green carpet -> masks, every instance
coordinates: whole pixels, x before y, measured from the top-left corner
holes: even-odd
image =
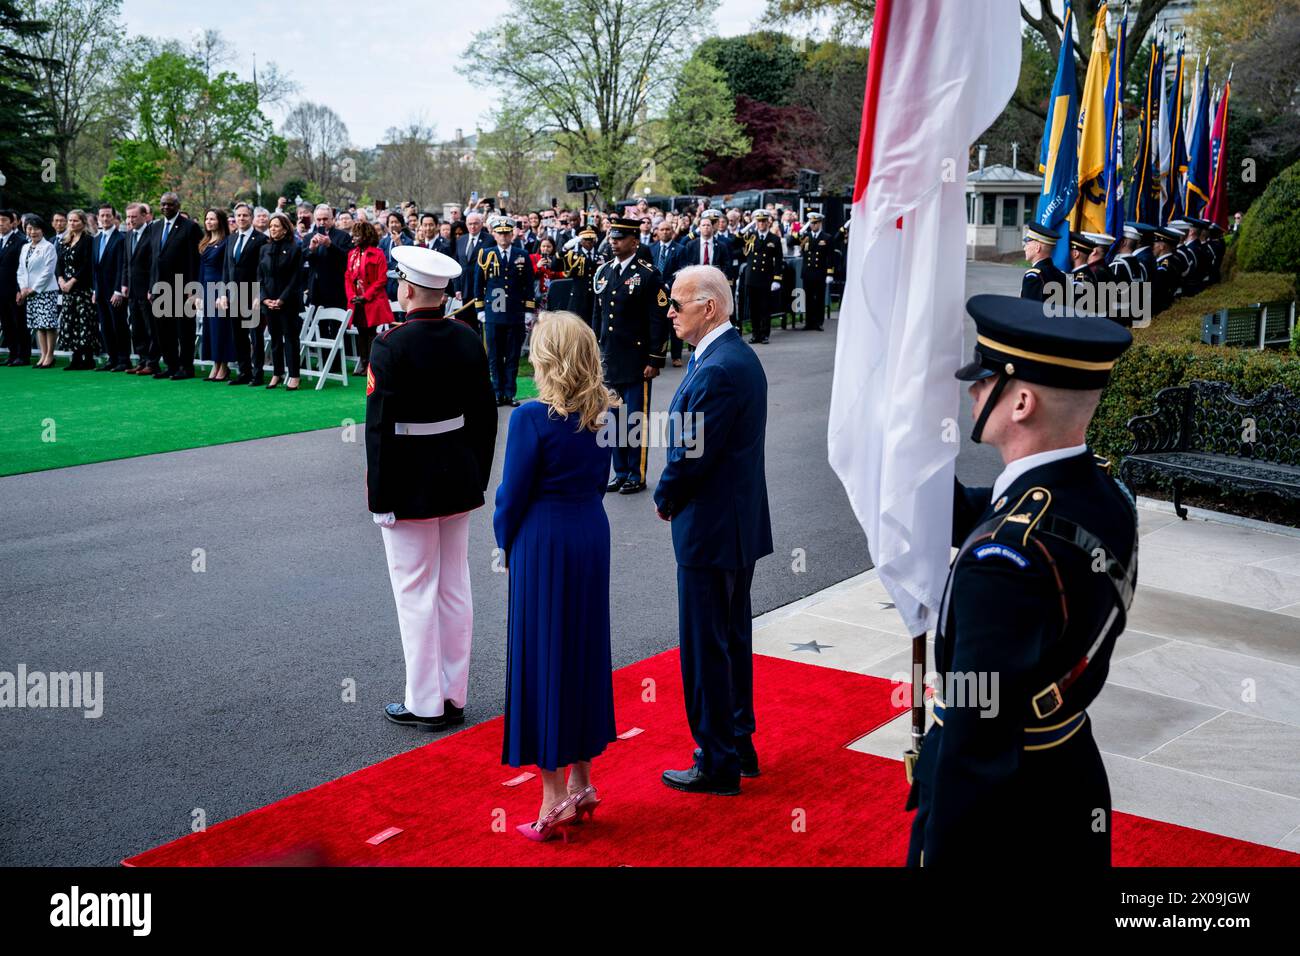
[[[348,418],[359,424],[365,420],[365,378],[350,378],[348,388],[329,381],[321,391],[314,391],[315,380],[304,377],[298,392],[207,383],[202,369],[194,380],[174,381],[118,373],[64,372],[65,360],[59,360],[59,368],[39,371],[26,367],[0,367],[0,476],[342,426]],[[533,380],[519,379],[520,399],[535,396]]]

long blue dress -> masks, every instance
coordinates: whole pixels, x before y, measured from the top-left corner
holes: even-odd
[[[202,329],[201,360],[228,363],[236,361],[234,331],[230,320],[216,308],[216,300],[220,298],[225,252],[228,239],[223,239],[208,246],[200,253],[199,278],[204,290],[203,300],[204,316]]]
[[[534,765],[549,771],[598,756],[616,736],[613,702],[609,604],[610,530],[603,503],[612,448],[599,445],[596,432],[578,429],[577,417],[561,418],[540,401],[521,404],[511,415],[501,484],[497,490],[494,523],[497,544],[507,557],[509,572],[509,620],[503,763],[514,767]]]

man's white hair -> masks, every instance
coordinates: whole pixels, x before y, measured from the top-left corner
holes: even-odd
[[[687,281],[697,297],[701,300],[710,299],[714,301],[719,312],[729,319],[733,310],[733,299],[730,285],[725,274],[717,267],[710,265],[691,265],[678,270],[675,275],[674,286],[683,281]]]

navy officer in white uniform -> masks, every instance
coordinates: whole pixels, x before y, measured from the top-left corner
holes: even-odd
[[[367,382],[366,438],[368,507],[382,531],[405,657],[406,685],[404,702],[386,704],[385,717],[396,723],[436,730],[464,722],[473,621],[468,555],[469,513],[482,506],[493,460],[497,427],[497,407],[482,341],[466,323],[442,315],[448,282],[461,274],[456,260],[427,248],[411,246],[393,249],[398,299],[407,318],[373,342]]]

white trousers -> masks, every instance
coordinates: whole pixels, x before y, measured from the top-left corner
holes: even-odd
[[[405,708],[421,717],[442,716],[446,700],[458,707],[465,707],[473,621],[473,611],[468,558],[469,512],[452,516],[420,520],[398,520],[390,527],[381,527],[398,615],[406,668]]]

